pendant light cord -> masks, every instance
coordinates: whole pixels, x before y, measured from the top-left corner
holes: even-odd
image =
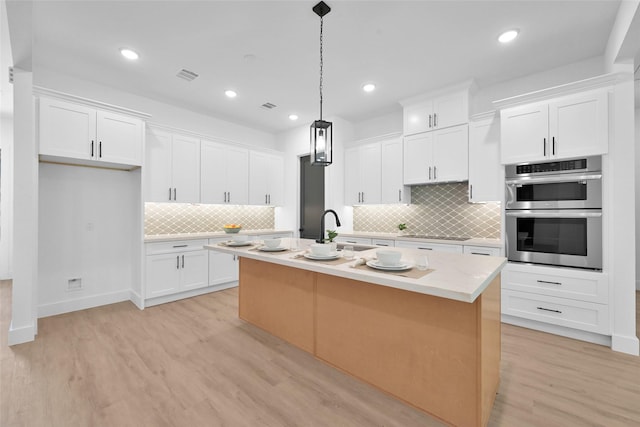
[[[320,95],[320,120],[322,120],[322,113],[323,95],[323,91],[322,93],[323,87],[323,19],[321,16],[320,35],[320,83],[319,87]]]

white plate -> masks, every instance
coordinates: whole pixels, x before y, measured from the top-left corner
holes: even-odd
[[[407,270],[412,268],[412,264],[402,263],[400,265],[394,266],[388,266],[380,264],[377,260],[371,260],[366,262],[366,265],[372,268],[381,270],[390,271],[402,271]]]
[[[247,246],[253,244],[249,241],[243,242],[239,242],[229,241],[225,243],[227,245],[225,246],[236,247]]]
[[[263,247],[259,247],[258,250],[268,252],[275,252],[284,251],[288,249],[284,247],[282,247],[270,248],[265,246],[261,246]]]
[[[313,260],[332,260],[337,259],[341,256],[336,252],[337,253],[333,253],[326,256],[321,255],[305,254],[304,255],[305,258]]]

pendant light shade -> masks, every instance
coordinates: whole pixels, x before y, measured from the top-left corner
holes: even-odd
[[[327,166],[332,163],[332,123],[322,119],[323,87],[323,17],[330,12],[331,8],[322,1],[317,4],[312,9],[320,18],[320,115],[320,119],[313,122],[310,128],[310,165]]]

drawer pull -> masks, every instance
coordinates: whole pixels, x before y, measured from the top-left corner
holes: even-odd
[[[176,268],[178,269],[180,268],[179,257],[180,256],[176,256],[177,263]]]
[[[490,256],[490,254],[486,253],[475,252],[471,252],[471,254],[478,255]]]
[[[423,247],[418,247],[418,249],[425,250],[433,250],[433,248]]]
[[[535,307],[539,310],[548,311],[548,312],[552,312],[560,314],[562,313],[562,311],[553,309],[550,309],[542,307]]]
[[[387,244],[379,243],[375,244],[378,246],[381,246],[386,247],[390,245]]]
[[[182,244],[184,245],[173,245],[173,248],[179,248],[188,247],[188,245],[186,244]]]
[[[549,284],[561,286],[563,284],[560,282],[547,281],[541,280],[537,280],[538,283]]]
[[[357,243],[356,241],[348,241],[347,239],[346,243],[358,244]]]

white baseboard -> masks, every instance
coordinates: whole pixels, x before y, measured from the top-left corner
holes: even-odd
[[[34,341],[35,337],[35,328],[33,324],[25,326],[18,328],[13,328],[13,322],[11,322],[8,333],[8,340],[7,344],[10,346],[29,342]]]
[[[598,334],[566,327],[544,323],[533,320],[516,317],[508,315],[502,314],[501,319],[502,323],[505,323],[553,334],[584,341],[606,346],[611,348],[612,344],[612,340],[610,336]]]
[[[612,350],[637,356],[640,355],[640,342],[636,336],[623,336],[614,334],[612,337]]]
[[[38,317],[41,318],[91,308],[130,300],[131,292],[129,289],[119,291],[84,297],[76,299],[57,302],[53,303],[45,304],[38,306]]]
[[[130,301],[136,305],[140,310],[144,310],[144,301],[142,297],[139,293],[132,290],[130,292]]]
[[[175,294],[167,295],[144,300],[144,307],[150,307],[161,304],[172,302],[183,299],[223,290],[238,286],[238,282],[230,282],[225,284],[210,286],[206,287],[188,291]]]
[[[4,273],[0,273],[0,280],[12,280],[12,273],[8,272]]]

